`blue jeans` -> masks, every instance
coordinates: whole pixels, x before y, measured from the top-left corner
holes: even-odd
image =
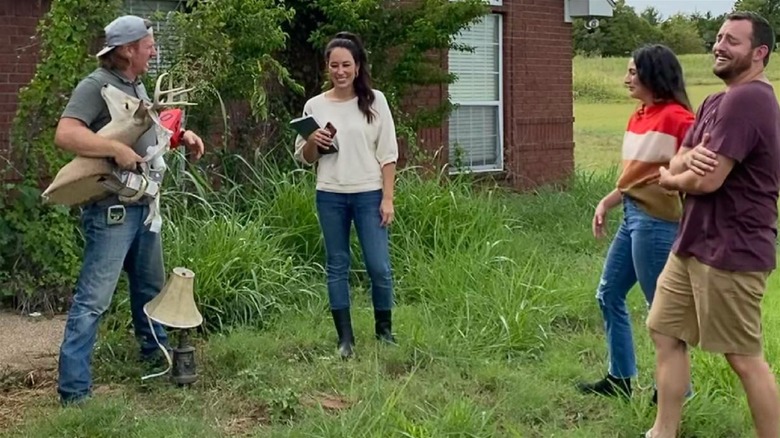
[[[626,305],[626,298],[629,291],[638,281],[649,307],[652,303],[658,277],[662,271],[668,258],[678,227],[678,223],[655,218],[646,213],[628,196],[623,197],[624,218],[608,251],[596,297],[603,314],[609,355],[609,374],[617,378],[632,378],[637,375],[636,360],[630,319]]]
[[[149,211],[148,206],[127,206],[123,224],[109,225],[107,219],[107,207],[93,204],[82,209],[81,221],[86,243],[82,266],[65,327],[64,338],[60,348],[58,391],[64,404],[90,395],[92,385],[90,363],[101,317],[109,307],[122,270],[128,273],[131,313],[135,334],[141,345],[141,357],[150,357],[159,349],[150,329],[148,320],[143,311],[143,306],[160,292],[166,280],[160,234],[151,232],[143,223]],[[155,335],[163,346],[167,346],[167,336],[161,325],[154,323]]]
[[[351,262],[350,239],[351,224],[354,222],[367,271],[371,280],[372,301],[375,310],[391,310],[393,303],[393,284],[389,253],[389,241],[387,228],[380,225],[381,221],[380,209],[382,190],[347,194],[328,192],[317,190],[316,195],[316,205],[325,245],[326,257],[327,286],[331,310],[338,310],[350,308],[350,295],[348,277]]]

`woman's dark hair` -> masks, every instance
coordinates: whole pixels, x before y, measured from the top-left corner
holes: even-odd
[[[375,97],[372,87],[372,82],[367,60],[367,54],[359,37],[353,33],[347,32],[339,32],[328,44],[325,50],[325,58],[327,63],[330,58],[330,55],[335,48],[343,48],[349,50],[352,55],[357,68],[358,66],[357,75],[353,83],[354,89],[358,99],[358,108],[365,114],[368,124],[372,122],[375,115],[371,108],[374,101]]]
[[[659,44],[642,46],[632,54],[637,71],[639,81],[652,92],[655,99],[665,101],[673,101],[690,110],[692,109],[688,95],[686,91],[682,69],[678,59],[674,52],[666,46]]]

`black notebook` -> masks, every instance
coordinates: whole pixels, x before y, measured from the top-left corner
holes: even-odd
[[[308,115],[294,119],[289,123],[297,133],[304,139],[308,139],[312,133],[321,127],[314,117],[313,115]],[[318,149],[321,154],[329,154],[338,152],[338,144],[335,137],[335,129],[330,124],[326,126],[333,137],[333,141],[329,149],[325,149],[318,146]]]
[[[312,115],[307,115],[302,117],[294,119],[289,123],[297,133],[304,139],[308,139],[311,134],[316,130],[321,128],[317,122]]]

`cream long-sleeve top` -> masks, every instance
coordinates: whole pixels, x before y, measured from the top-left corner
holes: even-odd
[[[329,122],[336,128],[336,138],[339,152],[318,156],[316,190],[341,193],[355,193],[382,189],[382,167],[387,164],[396,162],[398,158],[398,148],[394,121],[386,98],[382,92],[374,89],[375,99],[372,107],[375,117],[370,125],[365,116],[359,109],[357,97],[346,101],[334,101],[327,98],[324,93],[309,99],[304,106],[303,115],[312,115],[322,128]],[[295,142],[295,158],[306,165],[314,165],[305,160],[302,153],[306,140],[297,135]]]

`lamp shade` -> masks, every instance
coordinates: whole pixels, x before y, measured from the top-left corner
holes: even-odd
[[[194,298],[194,279],[195,275],[191,270],[181,267],[176,267],[173,271],[165,285],[159,294],[144,306],[143,310],[149,319],[166,326],[183,329],[196,327],[203,323],[203,318],[197,308]]]

